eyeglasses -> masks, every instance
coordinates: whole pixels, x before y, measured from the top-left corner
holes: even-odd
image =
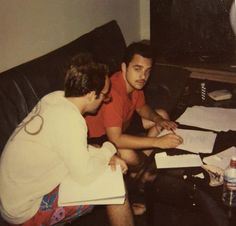
[[[101,95],[102,93],[103,98],[103,102],[109,102],[113,99],[112,98],[110,94],[110,92],[106,93],[100,92]]]

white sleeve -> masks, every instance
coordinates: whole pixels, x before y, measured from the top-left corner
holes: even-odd
[[[75,180],[80,182],[84,184],[92,182],[96,177],[102,173],[112,157],[116,151],[115,147],[111,143],[107,142],[99,149],[94,149],[88,146],[87,141],[87,127],[86,123],[84,119],[81,115],[72,115],[67,116],[65,120],[60,124],[60,128],[55,129],[61,131],[54,131],[58,135],[54,137],[54,139],[57,145],[58,151],[64,163],[68,169],[70,176]],[[63,127],[63,130],[59,129]]]
[[[111,142],[107,141],[106,142],[105,141],[101,147],[97,147],[90,145],[88,145],[88,149],[89,149],[91,155],[93,156],[97,156],[99,159],[101,152],[102,151],[106,150],[110,151],[105,153],[109,154],[107,155],[108,161],[110,160],[111,156],[112,154],[112,156],[117,152],[116,148]]]

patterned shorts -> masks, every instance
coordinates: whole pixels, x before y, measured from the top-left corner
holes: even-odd
[[[48,226],[53,225],[57,223],[70,222],[75,219],[83,215],[92,211],[93,207],[94,206],[88,205],[74,206],[58,207],[57,202],[58,204],[58,187],[48,194],[44,196],[39,209],[37,213],[30,219],[24,223],[19,225],[20,226]]]

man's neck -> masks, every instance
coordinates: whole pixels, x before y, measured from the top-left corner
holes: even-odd
[[[66,99],[75,105],[78,109],[82,115],[85,114],[85,108],[86,110],[85,104],[85,100],[84,102],[82,98],[84,97],[66,97]]]
[[[122,75],[125,83],[126,89],[127,94],[130,95],[134,90],[135,89],[131,86],[130,85],[127,80],[126,77],[125,73],[123,72],[122,71]]]

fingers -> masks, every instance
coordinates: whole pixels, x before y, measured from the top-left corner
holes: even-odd
[[[183,142],[183,138],[181,136],[174,134],[175,137],[179,144],[182,144]]]
[[[114,155],[110,161],[109,165],[111,166],[112,171],[115,171],[116,169],[116,165],[120,165],[121,169],[123,174],[126,174],[128,170],[128,167],[125,161],[119,157],[115,155]]]
[[[120,165],[122,173],[122,174],[126,174],[128,170],[128,168],[126,164],[127,163],[116,163],[119,165]],[[112,172],[113,171],[117,170],[116,169],[116,164],[111,164],[110,164]]]
[[[175,122],[167,120],[163,120],[160,124],[161,124],[162,128],[169,130],[174,129],[174,131],[177,127],[177,124]]]
[[[183,142],[183,138],[176,134],[171,133],[166,135],[167,136],[168,136],[170,140],[174,141],[173,142],[174,144],[175,142],[176,146],[182,144]]]
[[[157,143],[157,147],[164,148],[174,148],[183,143],[183,138],[178,135],[172,133],[168,133],[170,134],[167,134],[163,136],[157,138],[158,143],[157,141],[156,145]]]
[[[108,164],[111,166],[111,170],[114,171],[116,170],[116,164],[112,163]]]
[[[123,174],[126,174],[128,170],[128,167],[125,161],[121,159],[120,159],[119,163]]]
[[[125,174],[127,173],[128,169],[128,167],[123,167],[122,169],[122,173]]]

